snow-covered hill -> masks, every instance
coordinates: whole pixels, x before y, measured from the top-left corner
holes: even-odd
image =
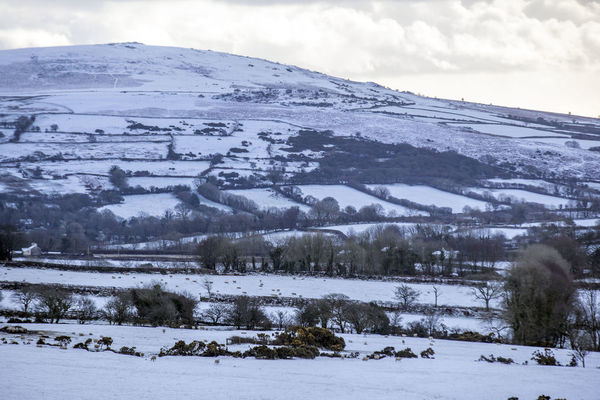
[[[257,186],[267,186],[269,173],[278,169],[284,180],[319,169],[322,160],[338,150],[339,138],[358,138],[391,145],[401,143],[442,152],[450,150],[493,167],[504,178],[573,178],[594,184],[600,164],[600,120],[587,118],[420,97],[410,93],[393,91],[376,84],[354,82],[294,67],[257,59],[209,51],[168,47],[147,46],[137,43],[24,49],[0,51],[0,147],[1,187],[6,191],[33,190],[44,192],[87,192],[111,187],[106,178],[111,165],[119,165],[132,175],[157,177],[156,186],[164,185],[164,177],[193,178],[199,174],[212,175],[233,188],[240,178]],[[305,141],[299,147],[291,142],[306,132],[329,132],[332,138],[316,147]],[[36,118],[17,137],[14,133],[17,119],[23,116]],[[363,183],[404,183],[368,181]]]

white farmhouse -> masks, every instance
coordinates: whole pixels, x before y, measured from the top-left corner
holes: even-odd
[[[41,250],[37,245],[36,243],[32,243],[29,247],[25,248],[22,248],[22,255],[25,256],[39,256],[42,254]]]

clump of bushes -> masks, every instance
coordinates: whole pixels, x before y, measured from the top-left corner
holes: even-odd
[[[345,342],[343,338],[334,335],[333,332],[325,328],[313,327],[292,327],[287,329],[283,332],[277,335],[272,344],[296,347],[305,346],[309,346],[326,349],[336,352],[342,351],[345,347]]]
[[[265,345],[259,345],[261,346],[256,346],[243,353],[243,357],[255,357],[258,359],[267,359],[271,360],[278,359],[291,359],[295,357],[307,359],[313,359],[320,355],[319,350],[314,346],[303,345],[295,347],[285,346],[272,348]]]
[[[421,358],[428,358],[426,359],[434,358],[435,351],[430,347],[420,353]]]
[[[483,361],[491,363],[499,362],[505,364],[513,364],[514,360],[511,358],[506,358],[501,356],[497,357],[496,357],[492,354],[491,354],[487,357],[483,355],[481,355],[478,361]]]
[[[81,342],[77,343],[73,346],[73,348],[78,349],[82,349],[90,351],[89,350],[89,346],[92,342],[92,338],[88,338],[85,342]]]
[[[540,350],[536,350],[532,355],[532,360],[536,361],[539,365],[554,366],[560,366],[561,364],[556,359],[553,352],[549,348],[545,348],[543,354]]]
[[[173,345],[170,349],[164,348],[160,350],[159,356],[177,355],[180,356],[192,356],[196,355],[200,357],[206,348],[206,343],[199,341],[193,341],[187,344],[182,339]]]
[[[198,356],[207,357],[230,356],[238,357],[242,356],[240,352],[231,352],[227,350],[225,346],[214,341],[207,344],[200,341],[193,341],[188,344],[181,340],[176,342],[174,346],[170,348],[162,348],[159,353],[159,357],[168,356]]]
[[[58,345],[64,346],[68,345],[71,341],[72,340],[71,337],[63,335],[59,336],[56,336],[54,340],[60,344]]]
[[[394,354],[396,358],[418,358],[416,354],[412,352],[411,348],[406,347],[408,348],[399,351]]]
[[[396,359],[407,358],[419,358],[410,348],[406,348],[402,350],[396,351],[394,347],[390,346],[383,349],[384,350],[376,351],[371,354],[364,357],[364,360],[372,359],[377,360],[387,357],[395,357]],[[429,350],[431,350],[431,354],[434,354],[433,349],[430,348],[420,354],[426,353],[429,354]],[[429,356],[425,358],[430,358]]]
[[[130,356],[142,357],[145,355],[144,354],[135,350],[135,346],[131,347],[123,346],[118,352],[119,354],[132,355]]]
[[[114,340],[110,337],[102,337],[98,340],[97,344],[102,348],[102,346],[106,346],[106,350],[110,350],[110,346],[112,345],[113,341]]]
[[[270,344],[271,341],[269,339],[268,334],[263,333],[259,333],[254,337],[246,337],[234,335],[235,336],[230,337],[226,339],[227,344],[237,345],[242,344],[254,344],[263,345]]]

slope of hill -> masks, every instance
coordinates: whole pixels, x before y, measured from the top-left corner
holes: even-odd
[[[411,93],[394,91],[373,83],[359,83],[268,61],[209,51],[122,43],[115,44],[25,49],[0,51],[0,184],[4,192],[18,194],[79,193],[95,194],[114,187],[109,181],[109,168],[116,164],[131,177],[145,176],[142,189],[158,188],[165,191],[165,180],[173,179],[173,186],[200,176],[229,190],[278,185],[349,184],[392,184],[427,185],[454,192],[458,196],[472,196],[463,204],[481,204],[484,189],[503,187],[492,179],[547,179],[555,192],[567,179],[579,192],[562,193],[565,204],[576,201],[581,195],[597,196],[592,187],[600,169],[600,121],[595,119],[420,97]],[[417,210],[410,215],[422,215],[432,199],[393,193],[394,198]],[[290,199],[310,205],[314,198],[304,201],[309,193],[297,193]],[[533,185],[528,189],[552,195],[546,187]],[[460,213],[462,205],[442,205]],[[386,209],[386,193],[378,203]]]

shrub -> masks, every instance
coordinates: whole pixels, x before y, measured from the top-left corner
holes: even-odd
[[[499,362],[505,364],[513,364],[514,360],[511,358],[505,358],[500,356],[496,358],[492,353],[489,357],[487,357],[483,355],[481,355],[478,361],[485,361],[490,363]]]
[[[293,348],[294,354],[295,357],[307,359],[312,359],[316,358],[319,354],[319,349],[315,346],[305,345],[301,345]]]
[[[80,342],[74,345],[73,348],[78,349],[82,349],[90,351],[89,350],[89,346],[92,342],[92,340],[93,339],[89,338],[84,342]]]
[[[406,348],[406,349],[398,351],[394,354],[396,358],[418,358],[418,357],[415,353],[414,354],[410,348]]]
[[[58,342],[59,342],[60,345],[64,346],[68,345],[71,341],[72,340],[71,337],[62,335],[63,336],[56,336],[54,340]]]
[[[559,366],[561,365],[556,359],[553,352],[550,349],[546,348],[543,353],[537,349],[532,355],[532,360],[536,361],[539,365],[554,366]]]
[[[279,347],[275,348],[275,350],[277,354],[277,358],[280,359],[289,359],[293,358],[296,354],[296,352],[293,348],[284,346],[285,347]]]
[[[113,339],[110,337],[100,337],[102,338],[98,340],[98,345],[102,346],[106,346],[107,351],[113,343]]]
[[[164,348],[160,350],[159,355],[160,357],[164,356],[173,355],[183,356],[202,355],[202,354],[206,348],[206,343],[199,341],[193,341],[187,344],[182,340],[177,342],[169,349]]]
[[[334,351],[342,351],[345,347],[345,342],[343,338],[335,336],[330,330],[324,328],[314,327],[292,327],[277,335],[273,343],[280,345],[290,345],[294,347],[305,346],[312,346],[318,348],[322,348]]]
[[[132,356],[143,357],[144,355],[143,353],[137,352],[135,349],[135,345],[134,347],[130,347],[124,346],[117,352],[120,354],[130,355]]]
[[[225,346],[214,341],[212,341],[206,345],[206,349],[201,355],[201,356],[208,357],[213,357],[229,355],[236,355],[226,350]]]
[[[251,348],[242,355],[245,357],[252,356],[258,359],[268,359],[273,360],[279,358],[276,350],[269,347],[265,345],[262,345]]]
[[[434,354],[435,354],[434,350],[430,347],[420,353],[421,358],[433,358]]]
[[[376,351],[370,355],[369,355],[364,358],[369,359],[373,359],[378,360],[386,357],[387,356],[391,356],[389,357],[395,356],[395,348],[390,346],[389,346],[380,351]]]

